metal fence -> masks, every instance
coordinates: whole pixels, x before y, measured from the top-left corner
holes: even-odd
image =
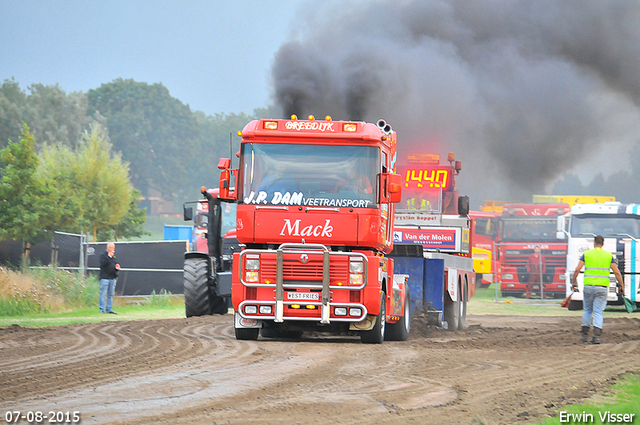
[[[183,268],[184,254],[188,248],[188,241],[136,241],[116,242],[116,257],[121,267],[117,281],[116,293],[122,296],[145,295],[157,294],[164,290],[173,294],[183,294]],[[106,243],[87,242],[86,235],[55,232],[53,241],[39,243],[29,247],[30,262],[33,268],[54,265],[61,269],[72,271],[81,270],[85,273],[99,273],[99,254],[106,250]],[[22,242],[5,240],[0,242],[0,264],[13,267],[19,267],[24,249]]]

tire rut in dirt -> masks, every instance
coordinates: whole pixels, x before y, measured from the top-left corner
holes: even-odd
[[[197,319],[115,322],[39,330],[29,346],[7,347],[3,350],[4,359],[0,360],[0,387],[8,390],[0,393],[0,401],[28,396],[37,389],[36,393],[46,393],[64,389],[97,384],[137,375],[168,366],[173,366],[200,356],[214,357],[215,362],[234,357],[242,357],[250,354],[256,347],[240,345],[229,337],[229,330],[232,326],[229,320],[212,320],[215,315]],[[43,345],[50,346],[44,354],[39,351]],[[32,333],[32,329],[24,329],[24,333]]]

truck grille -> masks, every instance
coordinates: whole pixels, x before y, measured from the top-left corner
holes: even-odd
[[[299,257],[289,256],[285,255],[283,259],[283,281],[303,281],[306,283],[316,282],[321,285],[323,274],[323,264],[320,257],[320,260],[310,258],[306,265],[299,261]],[[330,283],[333,285],[339,282],[347,282],[349,278],[349,266],[348,257],[343,256],[339,257],[330,257],[329,268]],[[261,279],[275,281],[277,273],[277,264],[274,256],[273,261],[265,261],[261,262]]]

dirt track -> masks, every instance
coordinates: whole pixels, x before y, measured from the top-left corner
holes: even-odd
[[[640,370],[640,320],[636,315],[626,318],[606,319],[602,345],[581,344],[577,340],[578,318],[538,317],[469,316],[469,330],[455,334],[424,326],[414,320],[409,341],[369,345],[361,344],[357,338],[305,336],[299,341],[261,339],[253,343],[234,340],[231,315],[200,318],[100,323],[36,329],[13,326],[0,330],[0,420],[4,420],[5,411],[80,411],[83,424],[113,423],[140,424],[194,424],[207,423],[230,424],[314,423],[363,424],[524,423],[557,413],[561,405],[584,399],[625,372]]]

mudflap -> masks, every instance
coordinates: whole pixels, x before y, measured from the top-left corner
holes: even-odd
[[[262,328],[262,320],[244,318],[237,312],[235,312],[234,315],[235,328]]]
[[[443,319],[443,313],[442,311],[432,310],[427,310],[426,313],[427,320],[427,324],[441,328],[446,328],[446,323]]]
[[[377,319],[377,315],[368,314],[366,318],[360,322],[350,323],[349,328],[350,331],[367,331],[372,329],[375,325]]]

